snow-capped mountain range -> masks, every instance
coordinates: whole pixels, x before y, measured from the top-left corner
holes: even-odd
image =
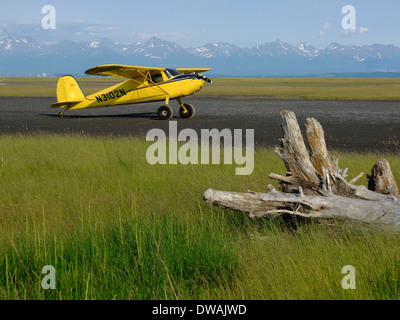
[[[364,45],[341,45],[333,42],[324,49],[317,49],[307,42],[302,42],[297,47],[278,40],[257,45],[251,48],[241,48],[231,43],[211,43],[195,48],[183,48],[177,44],[154,37],[144,42],[139,42],[127,45],[104,38],[100,40],[85,42],[76,42],[65,40],[54,44],[47,44],[28,37],[6,37],[0,40],[0,76],[34,76],[40,74],[54,75],[67,74],[83,75],[84,70],[100,64],[118,64],[141,65],[160,67],[212,67],[210,75],[241,76],[289,76],[293,75],[306,76],[321,74],[350,72],[354,73],[369,72],[400,72],[400,48],[392,45],[375,44],[370,46]]]

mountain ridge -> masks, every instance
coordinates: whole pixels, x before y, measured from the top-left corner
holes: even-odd
[[[175,43],[153,37],[146,41],[129,44],[114,42],[107,38],[85,42],[79,41],[64,40],[57,43],[46,43],[38,41],[30,37],[17,37],[7,36],[0,39],[0,76],[33,76],[37,74],[56,75],[64,73],[72,73],[83,76],[85,70],[96,65],[113,63],[135,65],[146,65],[158,67],[210,67],[214,69],[209,73],[228,76],[272,76],[293,75],[338,74],[346,72],[355,73],[393,73],[400,72],[400,48],[393,45],[376,44],[368,45],[343,45],[333,42],[323,49],[319,49],[305,41],[296,46],[280,40],[258,44],[250,48],[242,48],[234,44],[224,42],[208,43],[199,47],[185,48]]]

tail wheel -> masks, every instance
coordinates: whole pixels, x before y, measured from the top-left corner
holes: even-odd
[[[157,112],[159,120],[168,120],[172,118],[172,112],[171,108],[166,105],[164,105],[160,107]]]
[[[185,110],[182,106],[179,110],[180,117],[186,119],[190,119],[194,117],[195,111],[194,107],[190,104],[183,104],[183,105],[185,108]]]

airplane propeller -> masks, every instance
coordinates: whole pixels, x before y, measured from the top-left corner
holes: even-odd
[[[198,79],[203,80],[209,83],[213,83],[212,82],[210,79],[203,75],[201,75],[195,72],[196,73],[194,73],[197,78]]]

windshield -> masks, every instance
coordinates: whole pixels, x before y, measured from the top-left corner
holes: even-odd
[[[166,69],[165,72],[168,78],[169,79],[170,79],[176,76],[180,75],[180,74],[177,70],[173,69]]]

